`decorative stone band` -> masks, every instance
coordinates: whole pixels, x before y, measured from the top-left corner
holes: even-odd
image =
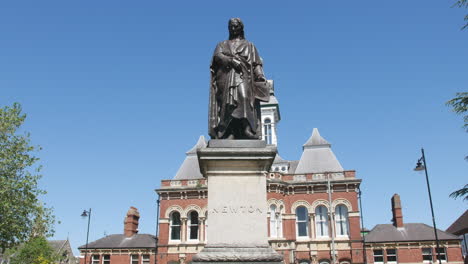
[[[225,263],[230,262],[283,262],[283,256],[279,254],[275,251],[268,245],[243,245],[221,244],[210,244],[205,247],[202,251],[193,257],[192,262],[211,262],[209,263],[217,262],[221,262]]]

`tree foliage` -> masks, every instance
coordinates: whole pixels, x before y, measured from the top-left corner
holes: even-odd
[[[450,196],[451,197],[455,199],[459,197],[464,197],[463,200],[468,201],[468,185],[467,183],[464,187],[458,190],[451,193]]]
[[[457,0],[454,5],[455,6],[461,8],[468,8],[468,0]],[[462,29],[466,29],[468,26],[468,15],[465,15],[464,19],[466,22],[466,23],[462,28]]]
[[[446,104],[452,107],[452,110],[456,113],[462,115],[464,115],[463,120],[464,118],[464,127],[468,133],[468,92],[460,92],[456,94],[456,97],[448,101]]]
[[[456,97],[448,101],[446,104],[452,107],[454,112],[458,114],[464,115],[463,120],[464,118],[464,127],[467,132],[468,132],[468,92],[461,92],[456,94]],[[459,197],[464,197],[463,200],[468,201],[468,185],[467,183],[464,187],[451,193],[449,197],[455,198],[455,199]],[[461,0],[458,2],[464,2],[464,4],[468,6],[468,0]],[[466,156],[465,159],[468,160],[468,156]]]
[[[41,177],[40,173],[41,167],[36,164],[39,159],[34,155],[40,150],[39,146],[31,145],[29,132],[19,133],[20,127],[25,120],[26,115],[21,112],[21,107],[17,102],[11,107],[7,106],[0,109],[0,253],[3,253],[7,248],[11,248],[26,241],[32,237],[49,235],[53,233],[52,227],[54,220],[50,208],[45,208],[38,198],[41,195],[46,193],[38,187],[38,181]]]
[[[53,249],[48,243],[44,236],[37,236],[30,239],[30,240],[20,246],[16,250],[9,252],[11,255],[10,264],[23,264],[27,263],[34,264],[51,264],[58,259],[56,254]]]

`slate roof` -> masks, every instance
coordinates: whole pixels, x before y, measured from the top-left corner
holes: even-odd
[[[458,236],[463,234],[468,233],[468,210],[466,210],[450,227],[445,231],[452,234],[458,235]]]
[[[146,234],[136,234],[130,237],[126,237],[125,235],[121,234],[113,234],[89,243],[88,245],[88,249],[107,249],[130,248],[154,248],[156,245],[156,238],[154,235]],[[78,248],[81,249],[85,249],[87,245],[83,245]]]
[[[192,179],[199,179],[203,178],[203,177],[200,171],[198,159],[197,154],[197,150],[201,148],[205,148],[207,145],[206,141],[203,135],[199,137],[197,142],[190,150],[186,152],[186,157],[173,179],[175,180]]]
[[[297,168],[299,161],[295,160],[296,161],[290,161],[289,163],[289,167],[288,174],[294,174]]]
[[[59,252],[60,251],[64,248],[66,243],[67,243],[67,240],[47,240],[48,244],[53,248],[55,252]]]
[[[297,174],[313,173],[330,172],[336,172],[343,171],[343,168],[332,151],[330,143],[320,136],[320,134],[317,128],[314,128],[311,136],[308,140],[303,146],[303,152],[296,169],[294,173]]]
[[[380,224],[375,226],[365,237],[365,241],[369,243],[385,242],[416,241],[434,241],[434,230],[431,226],[421,223],[406,223],[403,228],[397,228],[391,224]],[[437,230],[439,240],[458,240],[460,239],[456,236],[440,230]]]

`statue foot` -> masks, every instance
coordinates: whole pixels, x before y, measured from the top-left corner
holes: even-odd
[[[249,130],[251,129],[247,129],[246,128],[245,133],[246,138],[251,139],[258,139],[260,138]]]

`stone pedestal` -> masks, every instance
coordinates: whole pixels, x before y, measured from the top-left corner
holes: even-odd
[[[213,263],[278,263],[282,262],[283,257],[272,249],[268,244],[267,225],[266,179],[265,175],[268,171],[276,154],[276,147],[266,146],[265,141],[255,140],[211,140],[206,148],[198,150],[198,157],[201,171],[208,183],[208,210],[207,245],[200,253],[193,257],[193,262],[202,264]]]

